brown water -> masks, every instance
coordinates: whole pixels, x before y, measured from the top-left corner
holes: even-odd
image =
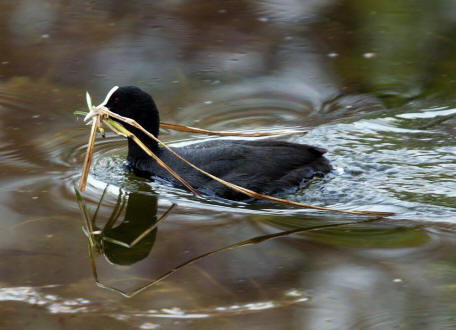
[[[455,101],[456,81],[456,6],[453,0],[421,1],[281,1],[79,1],[3,0],[0,9],[0,329],[169,329],[451,329],[456,329],[456,178]],[[73,185],[79,178],[89,129],[71,113],[85,107],[84,94],[88,89],[97,104],[113,85],[138,85],[155,96],[163,120],[210,129],[255,131],[264,129],[303,128],[309,133],[281,137],[286,140],[326,147],[335,172],[288,199],[336,208],[394,211],[396,216],[385,219],[371,219],[302,210],[264,203],[246,204],[197,198],[186,192],[130,176],[121,168],[126,152],[125,141],[112,135],[96,144],[93,167],[84,196],[92,213],[105,188],[109,184],[97,224],[101,231],[119,201],[127,206],[116,225],[104,229],[105,236],[129,242],[156,221],[173,203],[177,204],[166,219],[131,250],[104,242],[104,253],[95,257],[99,281],[116,289],[132,291],[180,266],[174,273],[130,299],[95,284]],[[164,141],[187,144],[205,137],[162,131]],[[211,254],[203,255],[243,241],[248,242]]]

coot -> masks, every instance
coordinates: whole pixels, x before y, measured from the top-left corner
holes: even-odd
[[[232,183],[264,194],[273,195],[278,193],[295,191],[313,177],[322,177],[332,169],[329,162],[323,155],[327,150],[304,144],[299,144],[273,140],[239,140],[213,139],[213,140],[172,148],[176,152],[195,165],[212,174]],[[160,123],[158,110],[151,96],[137,87],[131,86],[119,87],[104,103],[107,108],[120,115],[134,119],[153,135],[158,136]],[[209,178],[187,165],[165,149],[160,147],[156,142],[136,128],[123,123],[137,137],[192,186],[203,194],[235,200],[244,200],[248,197],[229,188]],[[141,177],[168,182],[174,186],[183,187],[180,183],[161,167],[132,140],[128,139],[128,155],[126,165],[128,170]]]

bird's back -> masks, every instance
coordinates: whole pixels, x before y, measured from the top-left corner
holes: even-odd
[[[301,185],[315,176],[322,177],[332,169],[329,162],[323,155],[327,150],[312,146],[273,140],[232,140],[217,139],[176,148],[172,149],[198,167],[224,180],[260,193],[272,195],[280,192],[298,189]],[[212,194],[224,198],[239,200],[246,199],[245,195],[234,191],[200,173],[180,160],[165,149],[160,149],[159,156],[162,160],[186,180],[190,185],[206,194]],[[154,161],[151,159],[130,164],[139,175],[153,178],[157,177],[164,179],[177,186],[181,185]]]

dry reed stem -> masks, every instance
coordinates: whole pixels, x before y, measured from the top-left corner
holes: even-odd
[[[83,192],[85,191],[88,175],[90,168],[92,157],[92,156],[94,149],[94,144],[96,136],[98,126],[100,121],[99,116],[101,115],[97,115],[97,118],[94,118],[92,124],[89,139],[88,145],[83,165],[82,173],[81,178],[79,184],[79,189],[82,193]]]
[[[117,114],[104,107],[100,107],[99,110],[103,114],[119,120],[128,124],[144,132],[145,134],[159,143],[174,155],[189,166],[218,182],[234,190],[253,198],[271,201],[283,204],[318,210],[349,214],[358,215],[365,215],[380,216],[380,217],[393,215],[394,213],[390,212],[370,211],[357,211],[343,210],[330,208],[295,202],[262,194],[256,192],[236,185],[219,178],[201,169],[185,159],[152,134],[146,130],[134,120]],[[130,135],[138,140],[135,135],[129,132]],[[145,150],[146,152],[147,146]]]
[[[277,131],[261,132],[247,133],[241,132],[219,131],[214,131],[176,124],[164,122],[160,122],[160,128],[170,129],[174,130],[179,131],[194,133],[209,135],[222,136],[228,136],[251,137],[259,137],[268,136],[289,134],[296,133],[306,133],[302,130],[285,130]]]

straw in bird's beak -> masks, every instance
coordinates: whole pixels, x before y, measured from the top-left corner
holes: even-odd
[[[90,136],[86,153],[81,177],[79,187],[81,191],[85,190],[88,175],[90,167],[96,134],[98,129],[104,138],[104,130],[102,126],[102,121],[101,117],[102,113],[101,110],[106,108],[105,106],[114,92],[120,87],[114,86],[107,94],[104,101],[99,105],[95,107],[92,104],[91,98],[88,92],[86,92],[86,100],[89,111],[89,113],[85,116],[84,120],[88,125],[92,125]]]
[[[84,121],[85,122],[89,125],[95,116],[99,115],[100,113],[100,109],[104,107],[105,107],[113,93],[120,87],[118,86],[114,86],[107,94],[103,102],[99,104],[99,105],[95,107],[92,105],[91,98],[88,92],[86,92],[86,99],[89,110],[89,113],[85,116]]]

